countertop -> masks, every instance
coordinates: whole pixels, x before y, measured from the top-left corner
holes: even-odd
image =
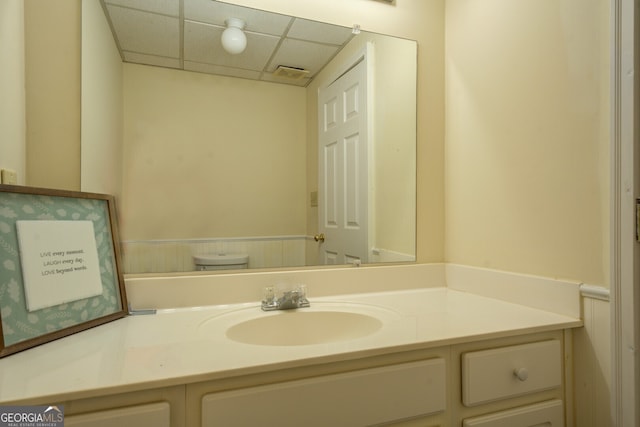
[[[295,367],[455,344],[486,339],[577,327],[583,325],[580,319],[442,287],[401,291],[370,293],[311,298],[312,310],[337,309],[343,304],[356,311],[372,310],[386,319],[381,329],[365,337],[330,343],[295,346],[264,346],[239,343],[226,337],[225,330],[240,318],[262,316],[258,302],[214,306],[159,310],[155,315],[130,316],[0,359],[0,403],[18,402],[44,398],[71,399],[231,377],[290,367]]]

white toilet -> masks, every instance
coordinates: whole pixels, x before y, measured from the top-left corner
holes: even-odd
[[[244,269],[248,268],[248,254],[234,253],[236,254],[212,254],[194,255],[193,258],[195,264],[196,270],[201,271],[223,270]]]

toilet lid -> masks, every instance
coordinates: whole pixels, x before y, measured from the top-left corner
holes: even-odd
[[[244,254],[207,254],[203,255],[193,256],[195,264],[200,265],[225,265],[246,264],[248,261],[248,255]]]

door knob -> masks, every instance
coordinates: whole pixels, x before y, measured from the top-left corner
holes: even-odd
[[[325,237],[324,233],[319,233],[321,234],[317,234],[314,236],[314,240],[321,243],[325,241]]]

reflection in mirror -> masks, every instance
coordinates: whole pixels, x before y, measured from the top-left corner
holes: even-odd
[[[83,3],[83,129],[82,142],[83,154],[98,151],[99,137],[85,130],[85,118],[98,117],[122,129],[122,187],[119,206],[125,273],[153,273],[202,269],[247,268],[299,267],[304,265],[415,261],[416,42],[208,0],[177,0],[158,3],[128,0],[105,0],[95,6]],[[330,125],[325,114],[329,104],[323,101],[319,109],[318,95],[366,57],[365,79],[343,93],[361,92],[339,117],[364,116],[359,129],[341,135],[335,150],[318,149],[319,131]],[[328,237],[337,224],[345,224],[347,229],[363,228],[365,252],[329,258],[325,249],[332,241],[314,239],[322,230]],[[235,56],[222,49],[220,38],[229,17],[244,20],[247,48]],[[327,153],[345,153],[348,160],[357,146],[366,147],[364,161],[352,161],[346,168],[327,161]],[[83,180],[92,180],[92,160],[82,159]],[[333,199],[326,198],[329,188],[347,188]]]

